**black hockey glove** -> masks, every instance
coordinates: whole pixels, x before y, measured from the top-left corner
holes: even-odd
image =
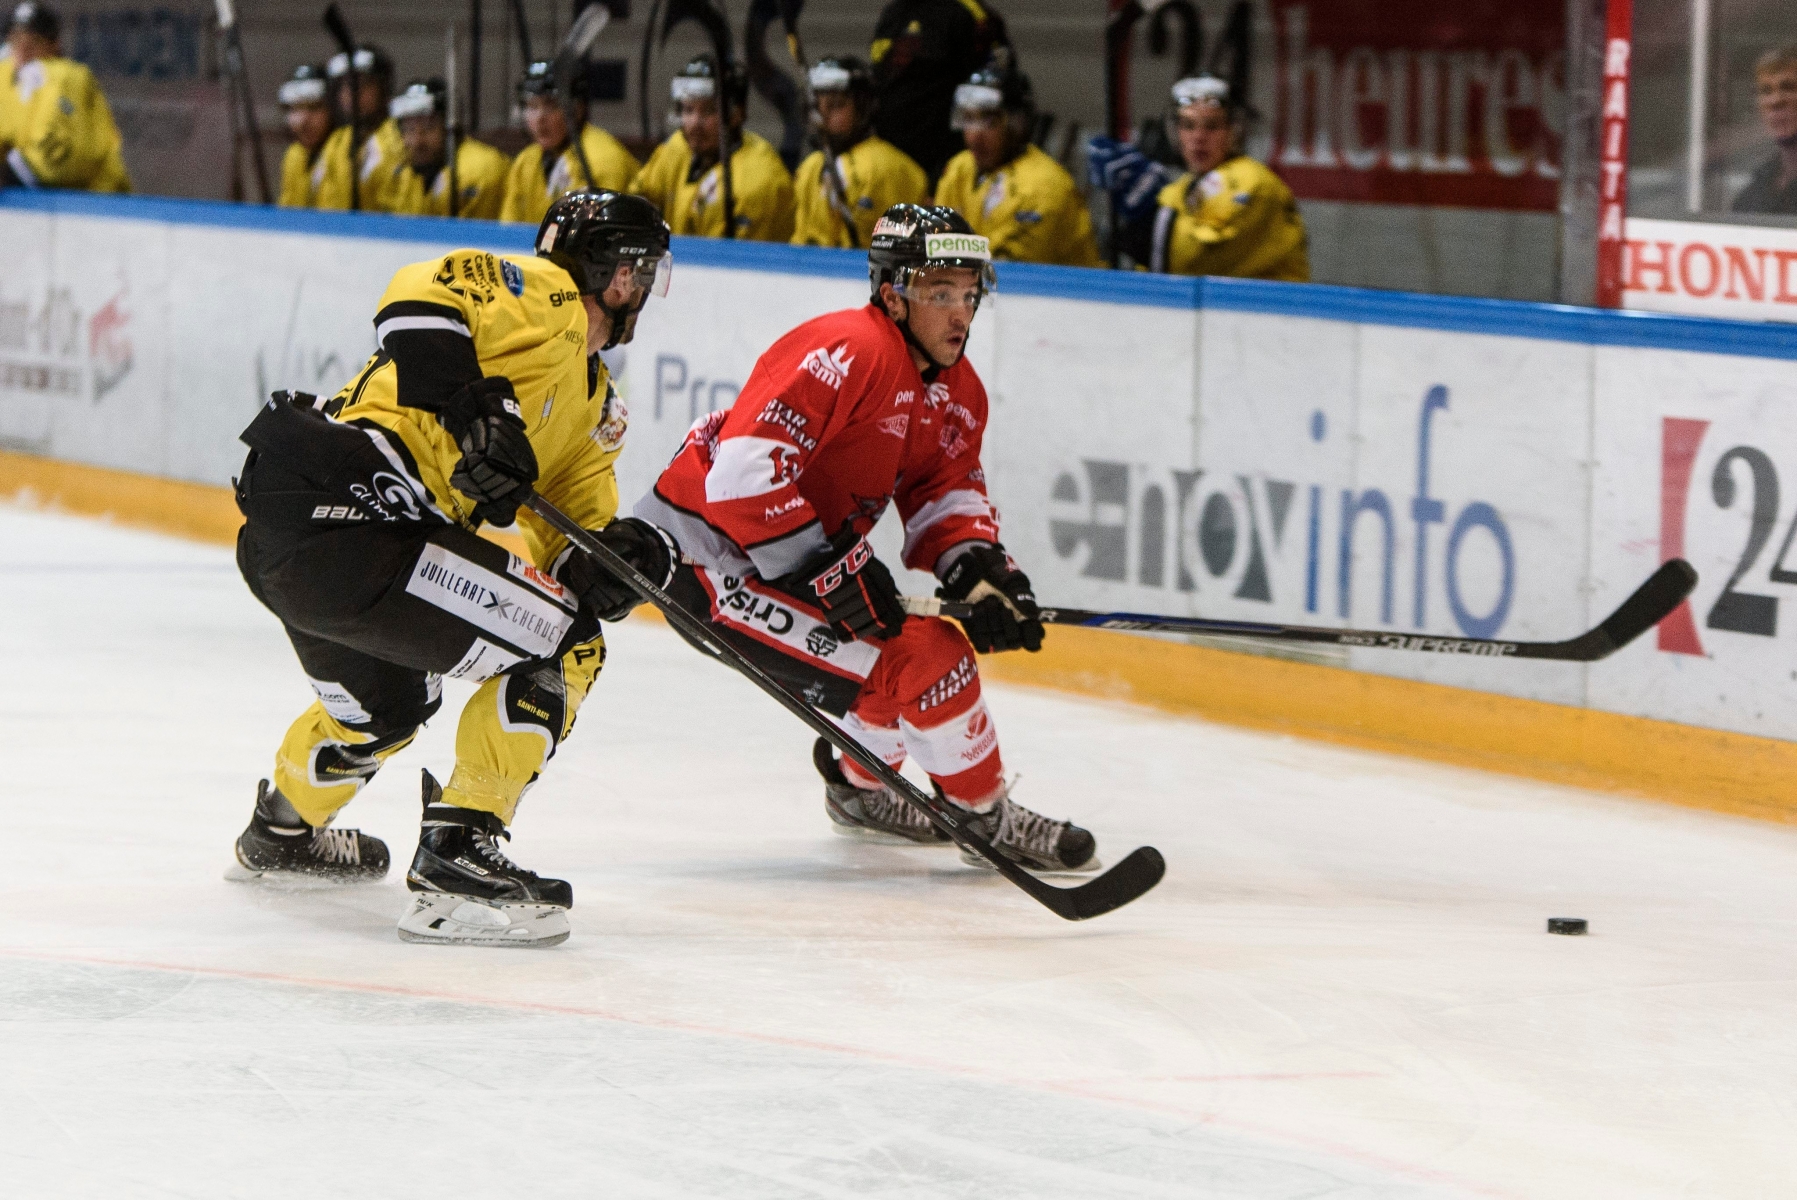
[[[440,413],[440,421],[456,440],[462,455],[450,478],[451,485],[477,503],[473,515],[477,523],[511,525],[525,489],[538,478],[538,465],[511,382],[503,376],[478,379],[459,390]]]
[[[807,599],[815,597],[839,639],[888,640],[901,631],[905,618],[894,579],[863,537],[848,525],[833,541],[829,555],[781,581],[787,589]]]
[[[960,623],[977,652],[984,653],[1022,649],[1039,652],[1045,635],[1030,581],[1000,544],[975,544],[955,558],[945,573],[937,595],[943,599],[973,602],[973,612]]]
[[[630,585],[617,577],[594,557],[575,547],[557,575],[602,622],[622,621],[643,599]],[[633,517],[617,519],[595,534],[595,538],[660,587],[666,588],[671,582],[675,564],[675,548],[669,536],[656,526]]]

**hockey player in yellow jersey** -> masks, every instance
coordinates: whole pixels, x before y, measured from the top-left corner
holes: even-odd
[[[412,83],[389,103],[389,114],[397,122],[406,148],[406,159],[389,184],[388,209],[397,214],[493,220],[499,216],[508,162],[505,154],[483,142],[463,136],[457,144],[454,171],[448,166],[447,87],[443,80],[434,78]],[[452,205],[451,183],[457,191]]]
[[[578,151],[570,140],[568,119],[550,61],[531,62],[518,86],[518,96],[532,140],[512,163],[504,185],[504,197],[499,219],[504,221],[537,224],[557,197],[569,191],[587,188],[625,192],[639,167],[638,161],[613,134],[588,123],[584,83],[576,77],[571,107],[582,135]],[[586,178],[589,167],[594,178]]]
[[[322,181],[324,172],[323,147],[333,127],[324,68],[317,64],[302,64],[280,88],[278,95],[292,140],[284,152],[281,171],[281,187],[278,203],[281,207],[312,208],[315,193]]]
[[[54,11],[36,0],[26,0],[15,8],[8,26],[7,55],[0,59],[0,187],[13,186],[75,189],[97,192],[129,192],[132,188],[122,154],[122,142],[107,102],[87,66],[61,56],[60,19]]]
[[[675,234],[708,237],[725,237],[727,202],[733,212],[735,237],[747,240],[786,242],[794,232],[794,196],[791,176],[774,147],[758,135],[742,130],[747,100],[747,81],[740,68],[730,63],[721,73],[712,55],[701,55],[689,61],[671,81],[674,116],[681,126],[656,149],[628,189],[660,206]],[[719,147],[726,130],[734,146],[726,182]]]
[[[668,231],[654,207],[639,197],[580,191],[556,201],[539,229],[534,259],[461,249],[396,273],[374,316],[378,351],[334,398],[276,394],[241,436],[251,449],[236,490],[245,519],[237,559],[250,589],[282,622],[318,699],[288,729],[237,849],[233,877],[300,876],[345,880],[380,877],[389,866],[386,845],[368,834],[330,828],[333,817],[438,708],[444,675],[481,684],[459,719],[454,768],[443,787],[425,773],[423,829],[407,882],[416,902],[399,927],[405,940],[550,945],[567,937],[571,887],[517,867],[498,847],[521,799],[567,734],[605,658],[599,622],[621,620],[637,602],[636,594],[519,506],[533,487],[651,578],[666,581],[674,569],[671,544],[658,529],[634,518],[618,519],[614,468],[627,418],[598,351],[628,341],[648,295],[666,293]],[[529,551],[522,559],[476,532],[515,520]]]
[[[340,53],[328,60],[327,71],[340,124],[328,138],[321,154],[325,170],[314,195],[314,207],[330,210],[389,211],[391,184],[407,158],[403,137],[387,110],[394,83],[392,61],[382,50],[363,46],[355,51],[354,89],[348,54]]]
[[[1175,274],[1229,276],[1306,282],[1310,277],[1305,226],[1291,191],[1268,167],[1241,152],[1243,116],[1227,82],[1211,77],[1192,77],[1174,84],[1172,125],[1188,171],[1160,190],[1149,244],[1138,257],[1155,271]]]
[[[1029,142],[1036,115],[1029,79],[1009,65],[996,62],[978,72],[956,91],[955,126],[962,131],[968,149],[950,160],[936,189],[936,204],[958,210],[976,232],[989,238],[993,258],[1077,266],[1101,266],[1089,213],[1071,175],[1058,162]]]
[[[800,163],[794,182],[796,210],[793,244],[861,248],[870,244],[873,226],[892,204],[923,204],[930,195],[924,170],[897,148],[872,133],[875,99],[872,70],[857,58],[843,57],[820,60],[809,72],[808,81],[813,104],[812,119],[816,135],[825,145]]]

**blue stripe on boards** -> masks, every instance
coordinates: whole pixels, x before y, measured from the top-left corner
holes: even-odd
[[[1014,263],[999,264],[1000,294],[1160,308],[1229,311],[1607,346],[1651,348],[1797,361],[1797,325],[1762,323],[1332,286],[1220,278],[1195,278]],[[527,226],[494,222],[307,210],[161,197],[107,195],[17,188],[0,191],[0,209],[341,238],[360,238],[425,244],[435,249],[468,246],[504,253],[531,253],[533,231]],[[865,279],[865,256],[858,251],[683,237],[674,239],[676,265],[836,279]]]

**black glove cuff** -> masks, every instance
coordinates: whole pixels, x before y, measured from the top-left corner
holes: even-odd
[[[524,424],[521,407],[510,379],[503,376],[492,376],[474,380],[454,393],[439,412],[438,417],[444,427],[459,444],[475,421],[484,416],[495,415],[513,418],[521,428]]]
[[[942,585],[938,593],[943,599],[964,600],[982,580],[995,581],[1007,574],[1007,555],[1000,543],[974,544],[956,557],[942,576]]]

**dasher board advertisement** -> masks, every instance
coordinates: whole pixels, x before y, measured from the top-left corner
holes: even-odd
[[[1746,320],[1797,322],[1797,229],[1633,218],[1627,221],[1622,275],[1624,307],[1655,311]]]

